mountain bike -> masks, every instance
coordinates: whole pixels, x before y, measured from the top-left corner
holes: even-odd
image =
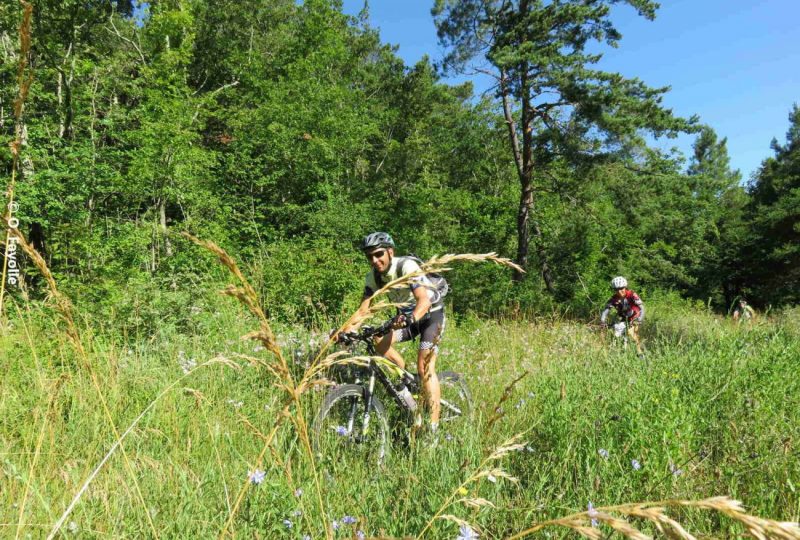
[[[619,348],[624,352],[628,352],[629,342],[631,346],[637,354],[638,356],[643,357],[643,353],[636,351],[636,341],[629,338],[629,332],[631,325],[636,324],[628,317],[621,317],[616,323],[610,324],[606,324],[602,326],[604,332],[611,334],[612,338],[612,347]]]
[[[324,398],[313,425],[315,451],[319,453],[338,452],[349,452],[361,455],[373,463],[383,463],[389,454],[393,435],[389,412],[381,398],[377,395],[378,385],[383,388],[390,401],[394,401],[400,414],[401,423],[409,427],[418,412],[421,387],[418,375],[393,365],[389,366],[378,362],[374,340],[392,331],[393,319],[377,327],[365,326],[358,333],[339,334],[339,342],[349,346],[354,353],[365,349],[369,359],[367,366],[349,364],[341,365],[334,376],[343,382],[330,390]],[[438,372],[441,391],[441,405],[440,428],[445,431],[455,422],[471,413],[472,404],[469,390],[462,375],[451,371]],[[402,381],[398,384],[391,382],[397,373]],[[408,393],[401,391],[406,387]]]
[[[621,344],[622,350],[627,351],[629,339],[628,330],[630,324],[628,319],[625,318],[614,323],[608,325],[608,330],[612,335],[612,343]]]

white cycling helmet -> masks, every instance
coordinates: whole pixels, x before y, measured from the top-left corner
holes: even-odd
[[[611,282],[611,285],[612,289],[617,289],[626,288],[628,284],[626,279],[625,278],[621,276],[616,276],[618,277],[613,278]]]

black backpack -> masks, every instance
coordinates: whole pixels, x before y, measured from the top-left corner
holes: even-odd
[[[431,301],[432,305],[441,305],[444,299],[451,289],[447,281],[441,273],[433,272],[424,274],[433,286],[434,295]],[[398,257],[401,273],[403,266],[407,260],[412,260],[422,267],[424,260],[413,254],[409,254],[405,256]],[[379,286],[385,285],[382,280],[380,274],[373,268],[373,275],[376,282]]]

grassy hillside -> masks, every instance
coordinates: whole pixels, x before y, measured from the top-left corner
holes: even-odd
[[[480,529],[483,538],[503,538],[543,521],[605,505],[667,499],[699,499],[724,494],[743,501],[750,513],[780,520],[797,520],[800,514],[798,442],[800,438],[800,390],[796,373],[800,351],[795,312],[740,326],[690,307],[652,301],[643,331],[648,352],[645,360],[612,347],[592,326],[566,321],[449,321],[438,368],[466,373],[476,406],[473,417],[442,433],[432,448],[430,439],[394,447],[386,467],[380,468],[333,455],[318,456],[313,470],[297,430],[302,423],[284,419],[266,451],[265,444],[286,397],[265,365],[276,365],[261,345],[238,338],[257,326],[229,300],[219,298],[194,309],[191,328],[180,334],[171,329],[124,338],[109,332],[81,329],[86,363],[50,312],[31,305],[11,308],[13,326],[0,339],[4,370],[0,388],[0,537],[45,537],[116,440],[108,416],[122,434],[148,406],[153,405],[124,440],[124,453],[117,447],[65,519],[61,531],[66,537],[216,537],[236,510],[229,531],[242,538],[323,538],[327,524],[337,521],[337,538],[379,535],[455,538],[459,525],[445,519],[430,520],[438,514],[453,515]],[[274,329],[293,373],[299,376],[323,336],[295,328]],[[693,532],[727,536],[743,531],[739,524],[708,511],[682,510],[670,514]],[[310,422],[323,387],[302,395],[302,417]],[[523,447],[486,463],[491,451],[518,434]],[[467,498],[491,501],[477,509],[457,500]],[[262,483],[248,483],[249,473],[264,470]],[[651,525],[633,520],[643,531],[654,532]],[[564,529],[546,529],[544,534],[564,535]],[[267,362],[246,361],[239,353]]]

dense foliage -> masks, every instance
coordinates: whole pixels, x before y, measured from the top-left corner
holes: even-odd
[[[554,302],[579,314],[595,310],[604,299],[609,276],[623,272],[639,290],[673,289],[726,310],[743,293],[760,305],[797,302],[800,259],[798,239],[800,112],[793,108],[788,135],[745,188],[729,165],[726,144],[710,127],[701,129],[687,169],[683,156],[648,149],[644,133],[666,134],[698,129],[693,120],[680,120],[659,105],[664,89],[651,89],[639,80],[591,69],[598,57],[584,51],[592,40],[616,45],[621,37],[609,21],[608,2],[512,2],[496,12],[491,1],[438,2],[436,14],[443,41],[461,63],[481,52],[469,49],[462,26],[485,10],[498,30],[486,58],[501,72],[496,97],[475,97],[471,85],[448,86],[428,58],[408,67],[367,23],[367,13],[347,17],[336,0],[258,1],[159,0],[138,8],[131,1],[36,2],[30,62],[34,79],[22,121],[24,143],[16,192],[21,228],[44,254],[57,279],[100,314],[131,320],[172,317],[190,304],[193,287],[214,274],[212,263],[175,233],[186,230],[222,244],[248,266],[271,315],[307,322],[320,313],[334,315],[357,301],[366,266],[355,248],[361,235],[376,229],[391,231],[404,250],[426,257],[437,253],[495,251],[518,260],[530,271],[524,281],[499,268],[460,267],[453,271],[455,311],[536,311]],[[13,138],[20,6],[10,1],[0,6],[0,162],[9,177],[12,163],[7,142]],[[555,89],[559,98],[542,109],[536,95]],[[655,13],[653,1],[629,2],[651,19]],[[32,267],[26,274],[34,294],[40,294]]]

